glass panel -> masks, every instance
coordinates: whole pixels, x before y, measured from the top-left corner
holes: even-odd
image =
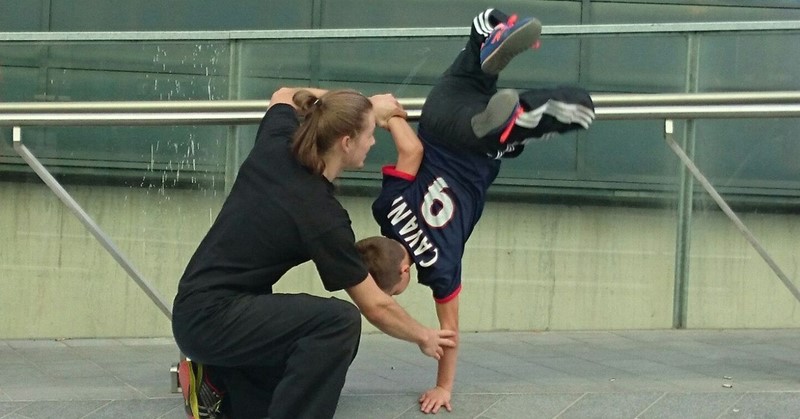
[[[587,177],[593,178],[623,181],[633,181],[667,183],[672,184],[674,180],[671,175],[676,167],[676,161],[669,148],[664,144],[663,121],[641,120],[632,121],[598,121],[587,131],[582,156]],[[683,125],[679,121],[678,129]]]
[[[222,4],[215,0],[172,0],[163,3],[149,4],[124,0],[47,0],[45,3],[50,5],[49,18],[49,31],[188,31],[311,28],[313,0],[272,1],[254,0],[239,0]],[[18,0],[13,3],[25,3],[29,0]]]
[[[794,20],[800,19],[800,10],[796,7],[755,7],[764,5],[748,1],[746,7],[739,7],[723,5],[701,5],[679,4],[659,4],[655,1],[649,3],[625,1],[619,2],[604,2],[594,1],[589,3],[589,16],[591,16],[591,23],[601,24],[624,23],[660,23],[683,22],[749,21]]]
[[[112,100],[181,100],[197,99],[211,100],[228,98],[229,52],[227,43],[137,43],[103,43],[101,47],[94,45],[65,45],[48,49],[48,94],[66,97],[73,101]]]
[[[681,92],[685,91],[687,60],[687,38],[682,35],[667,36],[663,35],[638,35],[636,36],[619,36],[588,39],[586,43],[586,59],[581,69],[587,87],[595,92],[631,92],[640,93]]]
[[[508,14],[516,13],[522,16],[535,16],[546,24],[580,24],[581,6],[580,1],[538,1],[534,2],[523,0],[508,1],[496,5],[474,0],[416,1],[388,1],[338,0],[321,2],[323,28],[360,28],[365,26],[363,19],[353,19],[353,11],[358,10],[359,15],[369,17],[369,27],[463,27],[472,20],[476,13],[483,11],[488,7],[496,7]],[[409,10],[424,10],[424,13],[410,13]]]
[[[46,27],[41,23],[44,16],[42,12],[44,2],[38,1],[22,1],[7,1],[3,3],[2,13],[0,13],[0,27],[2,31],[33,31],[46,30]]]
[[[745,187],[770,188],[772,194],[789,193],[796,196],[800,186],[800,144],[796,135],[800,130],[800,118],[782,118],[778,119],[738,119],[697,121],[696,161],[705,168],[705,175],[717,183],[719,187],[728,190]],[[788,189],[781,193],[779,189]]]
[[[800,90],[800,77],[797,70],[800,66],[800,49],[794,46],[797,42],[798,34],[762,34],[752,33],[744,35],[705,35],[701,37],[699,77],[699,90],[704,91],[729,91]]]

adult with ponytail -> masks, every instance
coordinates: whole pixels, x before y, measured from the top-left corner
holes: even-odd
[[[173,334],[179,347],[189,360],[180,364],[179,375],[188,415],[202,417],[259,418],[331,418],[334,414],[349,365],[356,354],[361,332],[361,315],[390,336],[416,343],[424,354],[439,360],[445,348],[453,346],[453,332],[423,327],[376,285],[357,252],[348,214],[334,196],[333,181],[345,170],[361,168],[374,141],[375,126],[389,129],[391,118],[405,118],[405,113],[393,95],[366,96],[351,90],[324,90],[309,88],[281,88],[272,95],[270,105],[258,129],[255,145],[241,167],[236,180],[218,216],[191,259],[181,279],[173,308]],[[304,294],[272,293],[272,287],[292,267],[312,260],[327,291],[345,290],[353,302]]]

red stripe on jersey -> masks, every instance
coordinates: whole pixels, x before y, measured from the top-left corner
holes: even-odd
[[[435,302],[441,304],[447,303],[459,295],[461,291],[461,285],[459,284],[458,288],[455,290],[449,295],[443,298],[439,299],[434,298]]]
[[[396,168],[394,165],[387,165],[382,168],[382,173],[385,175],[391,176],[403,179],[409,181],[413,181],[415,178],[415,176],[398,170]]]

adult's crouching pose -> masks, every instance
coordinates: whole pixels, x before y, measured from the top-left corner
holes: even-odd
[[[417,344],[424,354],[439,360],[445,347],[453,346],[454,332],[427,328],[418,323],[375,283],[358,255],[349,216],[335,197],[333,182],[344,170],[360,168],[374,141],[375,125],[386,128],[389,118],[406,114],[392,95],[366,97],[352,90],[329,91],[307,88],[281,88],[272,95],[270,104],[258,130],[255,146],[239,170],[238,176],[218,216],[191,259],[181,279],[173,309],[173,334],[179,347],[191,361],[180,363],[179,376],[189,417],[272,418],[328,418],[334,415],[347,371],[357,351],[361,329],[361,314],[386,334]],[[327,291],[345,290],[355,304],[335,298],[325,298],[303,294],[273,294],[272,287],[291,268],[311,259]]]

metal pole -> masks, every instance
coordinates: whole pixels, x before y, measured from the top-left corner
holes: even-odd
[[[800,291],[780,268],[755,237],[728,205],[725,201],[676,142],[673,137],[673,120],[666,120],[665,125],[665,140],[670,147],[682,161],[698,181],[706,190],[711,196],[722,210],[731,220],[748,241],[775,273],[796,299],[800,302]]]
[[[689,172],[683,165],[679,165],[679,192],[678,201],[675,262],[673,304],[673,328],[680,329],[687,327],[690,272],[691,227],[693,208],[694,183]],[[699,42],[697,33],[688,34],[687,41],[685,83],[685,91],[696,93],[699,74]],[[683,144],[689,156],[694,156],[695,133],[694,119],[686,120],[684,129]]]
[[[94,221],[59,183],[26,146],[22,144],[20,127],[13,127],[13,146],[16,151],[53,192],[84,225],[127,273],[168,318],[171,318],[171,307],[167,302],[158,292],[138,271]]]

